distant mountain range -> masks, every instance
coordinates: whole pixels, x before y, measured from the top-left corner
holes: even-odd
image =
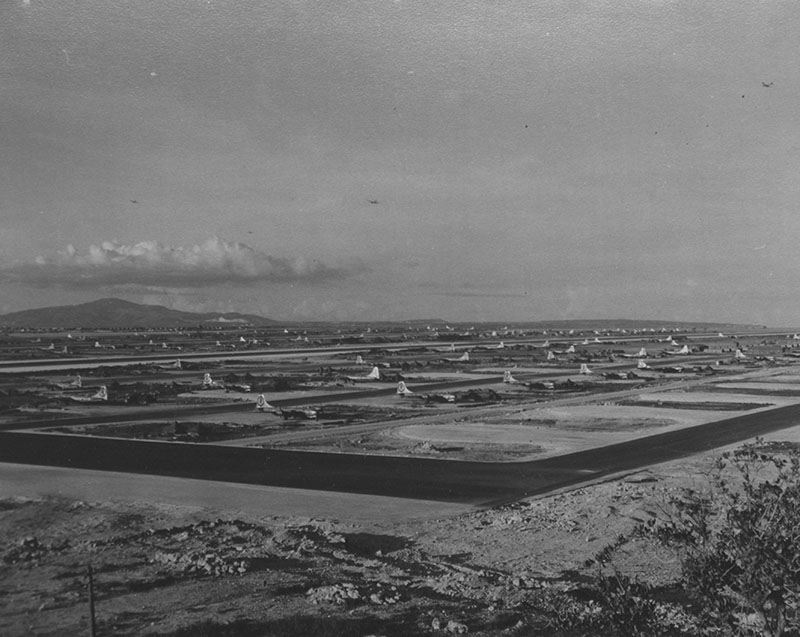
[[[261,316],[237,313],[198,313],[173,310],[163,306],[139,304],[115,298],[107,298],[81,304],[32,309],[0,315],[0,327],[25,328],[161,328],[188,327],[200,325],[259,326],[276,325],[276,321]],[[565,331],[572,329],[576,331],[590,330],[679,328],[683,330],[712,331],[726,332],[750,329],[757,326],[726,323],[716,323],[623,319],[572,319],[560,320],[503,323],[509,328],[558,330]],[[374,321],[373,324],[396,325],[400,323],[414,325],[431,325],[441,329],[444,322],[440,319],[392,321]],[[479,326],[483,329],[497,329],[498,323],[472,323],[471,326]],[[464,329],[464,323],[450,323],[457,330]]]
[[[715,322],[682,321],[646,319],[621,319],[577,319],[542,321],[525,323],[525,327],[537,329],[570,330],[605,330],[624,329],[628,330],[639,329],[671,329],[707,331],[743,330],[767,327],[758,325]]]
[[[200,325],[247,325],[260,326],[274,324],[272,320],[260,316],[236,313],[198,313],[173,310],[162,306],[139,304],[115,298],[106,298],[82,304],[32,309],[0,315],[0,327],[54,328],[139,328],[186,327]]]

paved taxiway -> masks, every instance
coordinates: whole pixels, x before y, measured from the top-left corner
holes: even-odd
[[[618,472],[631,470],[727,445],[800,423],[800,405],[790,405],[575,453],[529,462],[490,463],[429,459],[224,447],[214,445],[114,439],[37,433],[0,433],[0,461],[181,477],[327,491],[332,491],[481,505],[517,499],[546,492]]]

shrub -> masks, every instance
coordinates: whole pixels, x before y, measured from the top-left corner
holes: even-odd
[[[795,451],[784,455],[763,451],[763,441],[758,441],[721,456],[712,472],[709,492],[687,491],[671,501],[671,513],[665,520],[651,523],[646,530],[664,543],[679,551],[683,570],[683,580],[695,606],[698,617],[706,627],[727,628],[739,633],[777,637],[800,634],[800,491],[800,456]]]

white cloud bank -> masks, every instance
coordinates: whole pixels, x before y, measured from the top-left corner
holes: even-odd
[[[145,241],[129,246],[112,241],[90,246],[84,253],[71,246],[51,257],[40,256],[33,262],[11,264],[0,268],[0,280],[42,287],[144,286],[182,288],[199,288],[222,284],[249,284],[261,282],[316,282],[345,277],[364,269],[359,263],[337,268],[329,266],[317,260],[300,257],[285,258],[272,256],[239,242],[229,242],[213,236],[201,244],[189,246],[168,246],[155,241]]]

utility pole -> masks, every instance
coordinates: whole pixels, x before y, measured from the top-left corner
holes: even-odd
[[[96,637],[96,628],[95,613],[94,596],[93,573],[91,564],[89,564],[87,569],[88,577],[89,612],[90,614],[90,637]]]

